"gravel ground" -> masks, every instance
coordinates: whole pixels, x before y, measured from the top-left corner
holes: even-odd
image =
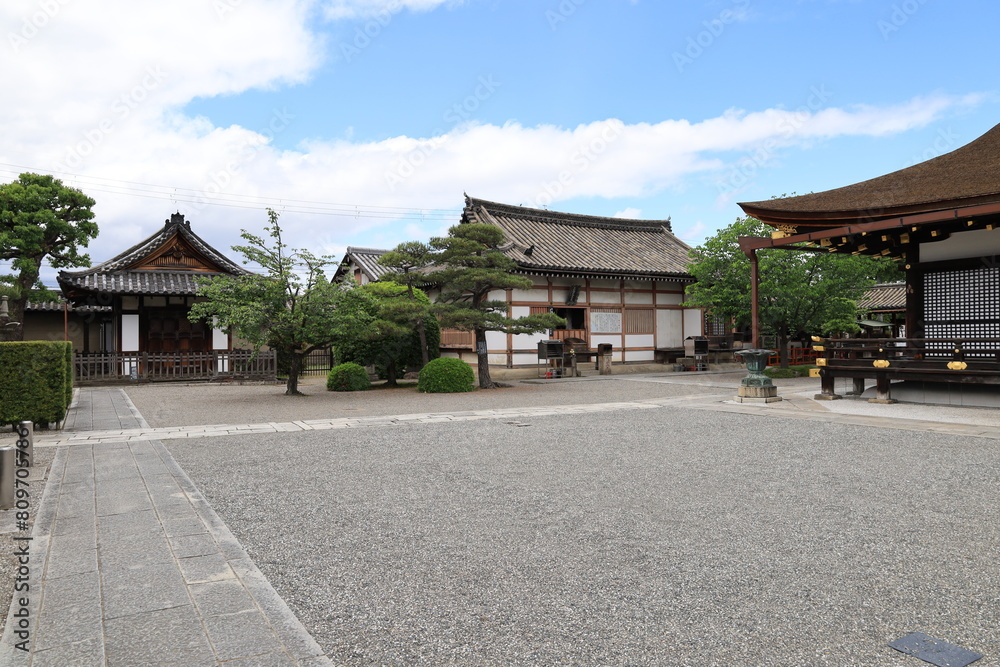
[[[887,647],[886,643],[917,630],[987,655],[975,667],[1000,664],[1000,516],[996,511],[1000,474],[996,441],[745,415],[664,409],[424,425],[236,437],[165,443],[286,601],[336,664],[924,665]],[[597,382],[560,385],[570,391],[538,392],[538,403],[595,402],[588,392],[608,391],[612,385]],[[194,420],[229,414],[227,404],[197,409]],[[614,392],[667,390],[658,385],[621,382]],[[336,396],[327,404],[338,408],[357,397]],[[144,397],[141,389],[129,392],[138,406]],[[152,423],[157,413],[139,405]]]
[[[455,394],[422,394],[412,385],[395,389],[381,389],[362,392],[328,392],[322,379],[308,378],[308,384],[300,386],[303,396],[284,396],[284,385],[259,385],[217,384],[183,385],[151,384],[126,387],[127,394],[150,425],[156,427],[273,422],[347,417],[426,413],[637,400],[690,395],[698,393],[713,394],[732,392],[725,387],[628,381],[635,376],[617,378],[531,383],[509,380],[510,388]],[[733,376],[729,384],[736,386],[742,374],[701,375],[696,381],[716,384]]]

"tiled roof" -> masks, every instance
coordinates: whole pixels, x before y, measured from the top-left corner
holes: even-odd
[[[195,276],[207,277],[214,275],[246,275],[250,272],[224,256],[194,233],[182,215],[174,213],[161,230],[111,259],[87,269],[79,271],[60,271],[57,280],[64,293],[97,292],[111,294],[191,295],[196,293]],[[220,272],[188,271],[174,269],[154,270],[147,269],[133,270],[128,269],[152,255],[176,236],[180,236],[208,261],[219,268]]]
[[[26,310],[37,312],[63,312],[64,306],[68,303],[65,301],[53,301],[51,302],[28,302],[25,307]],[[111,306],[93,305],[75,305],[69,302],[68,307],[69,312],[84,313],[111,312],[112,310]]]
[[[130,295],[166,295],[171,296],[194,295],[197,290],[196,278],[223,275],[219,273],[199,272],[135,271],[120,271],[122,272],[92,274],[74,277],[72,281],[59,280],[65,292],[68,285],[79,290],[109,294]]]
[[[352,247],[348,247],[344,258],[335,275],[335,279],[340,278],[345,272],[345,266],[353,261],[371,281],[376,281],[390,270],[378,263],[378,259],[389,250],[379,249]]]
[[[672,234],[669,220],[636,220],[572,214],[500,204],[466,196],[466,204],[461,221],[496,225],[503,230],[508,242],[502,250],[524,270],[591,275],[689,277],[687,270],[689,246]]]
[[[813,194],[740,204],[745,212],[764,221],[778,224],[811,221],[815,224],[826,221],[868,220],[1000,201],[1000,124],[979,138],[949,153],[892,173],[848,186]]]
[[[858,304],[861,309],[872,311],[882,311],[905,310],[906,302],[906,285],[902,282],[897,283],[887,283],[875,285],[867,290]]]

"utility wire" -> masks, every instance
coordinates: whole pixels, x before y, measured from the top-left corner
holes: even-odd
[[[50,173],[67,176],[82,184],[90,191],[150,198],[171,200],[175,202],[249,209],[265,207],[279,208],[285,212],[346,217],[380,219],[417,219],[431,221],[445,221],[455,219],[461,209],[425,208],[354,204],[322,201],[224,193],[208,193],[196,189],[161,185],[95,176],[85,176],[68,172],[40,170],[27,166],[0,162],[0,172],[19,174],[25,171]]]

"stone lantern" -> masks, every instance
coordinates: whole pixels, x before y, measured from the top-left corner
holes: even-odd
[[[766,367],[768,359],[776,351],[764,349],[748,349],[734,353],[744,359],[749,374],[742,379],[735,401],[743,403],[768,403],[782,401],[781,397],[777,396],[777,388],[769,377],[762,373]]]

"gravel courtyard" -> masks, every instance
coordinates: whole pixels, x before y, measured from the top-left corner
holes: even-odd
[[[165,444],[297,615],[336,664],[925,665],[885,644],[917,630],[986,655],[977,665],[1000,665],[1000,517],[1000,458],[995,440],[666,407],[573,415],[172,441]],[[723,391],[718,387],[622,382],[567,382],[534,394],[535,405],[614,400]],[[387,391],[350,396],[314,396],[296,404],[300,410],[346,409],[354,402],[366,415],[433,411],[429,398],[409,391],[402,402],[384,400]],[[236,416],[236,393],[222,404],[188,414],[201,423],[278,420],[283,396],[259,407],[259,417]],[[134,388],[128,393],[151,424],[172,418],[184,407],[156,388]],[[490,393],[491,402],[520,400],[516,389]]]

